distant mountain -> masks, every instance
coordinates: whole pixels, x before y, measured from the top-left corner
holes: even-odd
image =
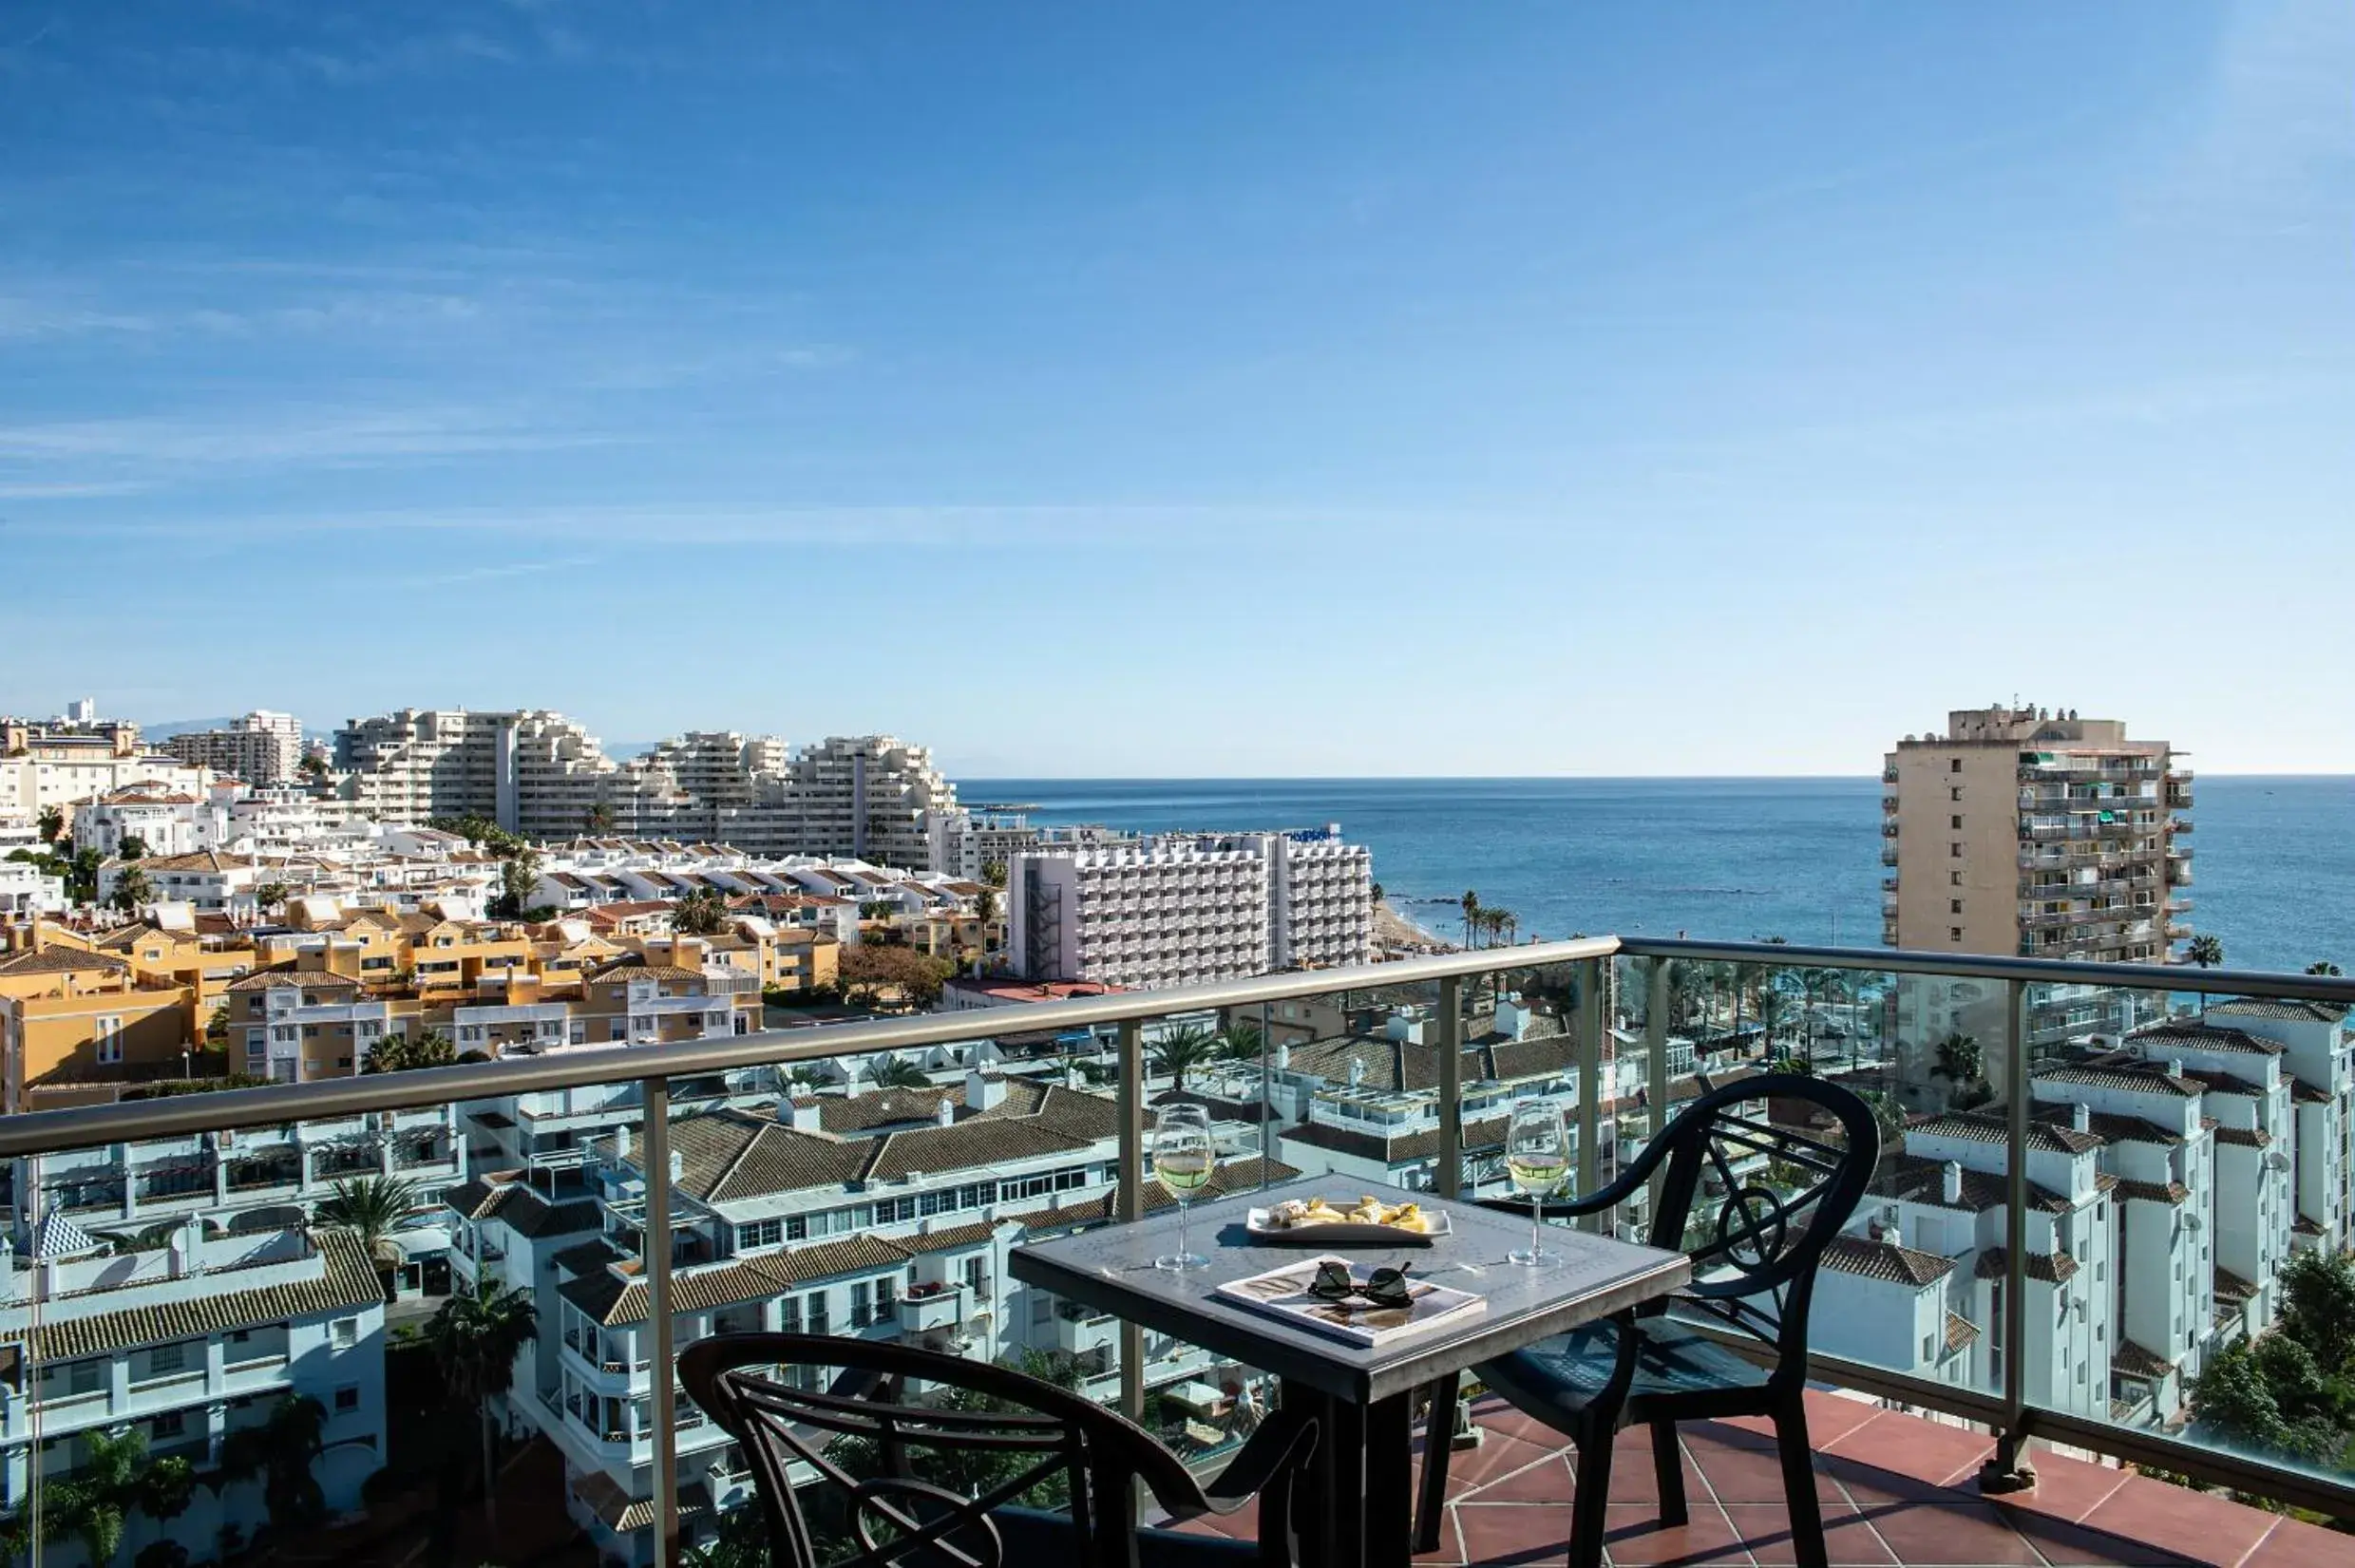
[[[162,741],[178,734],[225,728],[233,722],[230,716],[151,722],[141,721],[141,739],[147,741]]]

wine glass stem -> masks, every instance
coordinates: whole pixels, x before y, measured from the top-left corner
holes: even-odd
[[[1180,1196],[1177,1200],[1178,1220],[1178,1231],[1176,1252],[1182,1266],[1187,1256],[1187,1200]]]
[[[1532,1226],[1530,1247],[1530,1256],[1532,1264],[1538,1260],[1542,1251],[1541,1243],[1542,1228],[1542,1196],[1532,1196]]]

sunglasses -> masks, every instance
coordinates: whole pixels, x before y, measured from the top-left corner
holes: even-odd
[[[1386,1266],[1374,1269],[1362,1284],[1356,1281],[1347,1265],[1334,1259],[1320,1263],[1305,1293],[1320,1299],[1337,1302],[1359,1297],[1379,1308],[1401,1309],[1412,1305],[1408,1275],[1403,1269]]]

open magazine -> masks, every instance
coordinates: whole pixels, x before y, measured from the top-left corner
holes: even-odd
[[[1311,1292],[1321,1265],[1335,1264],[1347,1271],[1353,1283],[1364,1286],[1373,1271],[1372,1265],[1333,1255],[1305,1257],[1262,1274],[1218,1285],[1217,1294],[1252,1308],[1370,1348],[1423,1332],[1485,1310],[1482,1296],[1409,1275],[1406,1284],[1409,1299],[1404,1306],[1377,1304],[1357,1294],[1338,1301]]]

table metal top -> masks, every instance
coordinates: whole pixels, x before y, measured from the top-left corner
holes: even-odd
[[[1024,1282],[1343,1399],[1366,1405],[1677,1289],[1690,1278],[1689,1261],[1681,1255],[1549,1224],[1545,1242],[1563,1261],[1533,1269],[1510,1263],[1506,1255],[1529,1244],[1526,1218],[1359,1180],[1328,1175],[1195,1206],[1187,1223],[1188,1245],[1209,1258],[1209,1267],[1180,1274],[1152,1267],[1154,1257],[1176,1250],[1176,1212],[1014,1249],[1008,1260],[1012,1275]],[[1257,1244],[1244,1227],[1248,1209],[1320,1193],[1339,1203],[1370,1193],[1387,1203],[1413,1201],[1450,1218],[1453,1232],[1429,1247],[1332,1249],[1364,1263],[1404,1265],[1414,1274],[1487,1298],[1485,1311],[1383,1346],[1364,1348],[1226,1300],[1214,1288],[1314,1255],[1300,1246]]]

